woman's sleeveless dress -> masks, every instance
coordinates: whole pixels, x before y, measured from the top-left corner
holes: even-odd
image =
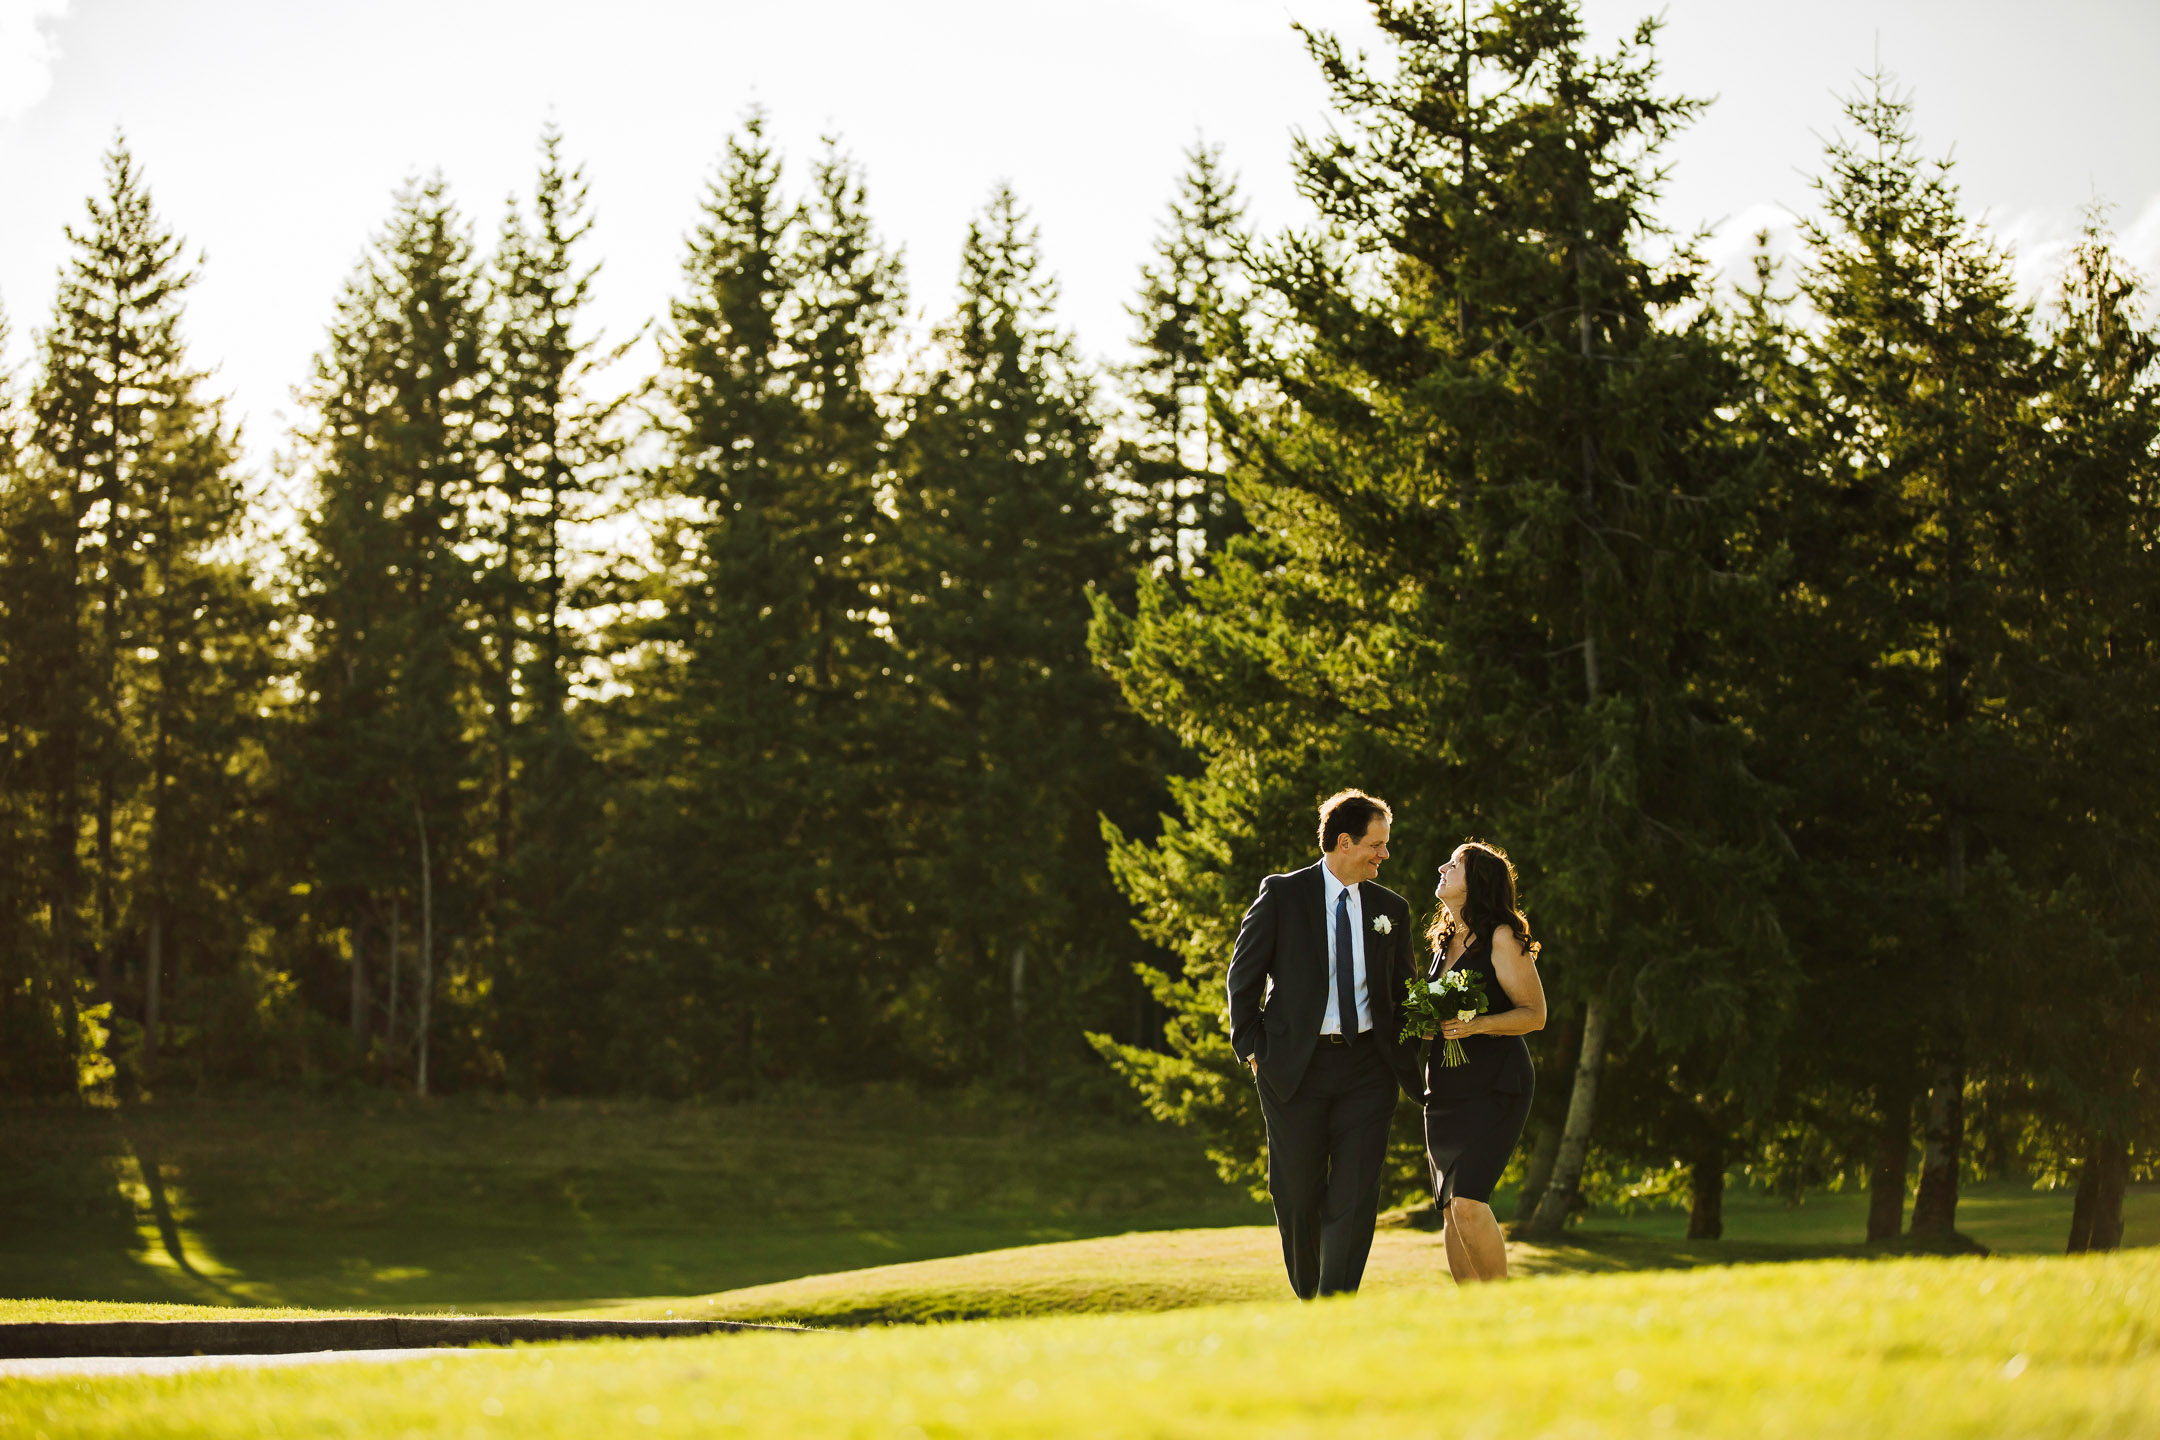
[[[1426,1144],[1435,1192],[1442,1207],[1457,1197],[1488,1203],[1527,1121],[1534,1089],[1534,1068],[1523,1036],[1478,1035],[1461,1040],[1466,1062],[1453,1068],[1440,1063],[1444,1041],[1434,1039],[1426,1071],[1428,1091],[1424,1113]],[[1475,971],[1482,976],[1490,1014],[1514,1007],[1494,968],[1489,937],[1471,940],[1454,968]],[[1430,965],[1430,979],[1441,973],[1442,963],[1436,955]]]

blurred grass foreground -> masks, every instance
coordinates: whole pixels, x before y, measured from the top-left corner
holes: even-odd
[[[2094,1257],[1831,1261],[1658,1273],[1559,1276],[1505,1286],[1397,1291],[1304,1306],[1281,1300],[1144,1315],[1102,1315],[792,1336],[757,1335],[466,1352],[404,1363],[0,1383],[0,1419],[7,1433],[129,1437],[227,1434],[583,1437],[606,1434],[1144,1436],[1290,1435],[1556,1437],[1583,1440],[1639,1435],[1784,1437],[2139,1436],[2160,1433],[2160,1256],[2148,1250]]]

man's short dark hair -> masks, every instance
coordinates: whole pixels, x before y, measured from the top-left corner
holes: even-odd
[[[1361,840],[1375,818],[1385,817],[1392,823],[1392,812],[1387,803],[1358,789],[1346,789],[1328,797],[1320,806],[1319,834],[1320,848],[1324,854],[1332,852],[1338,836],[1347,834],[1354,840]]]

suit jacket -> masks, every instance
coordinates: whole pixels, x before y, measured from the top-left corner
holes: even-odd
[[[1318,1043],[1330,988],[1328,924],[1321,862],[1299,871],[1267,876],[1242,920],[1227,977],[1232,1046],[1241,1062],[1258,1055],[1260,1077],[1285,1101],[1295,1094]],[[1357,887],[1366,930],[1364,938],[1368,993],[1376,1041],[1406,1094],[1420,1099],[1425,1091],[1414,1042],[1406,1048],[1398,1039],[1405,982],[1418,971],[1410,908],[1404,898],[1371,881]],[[1386,934],[1373,928],[1374,918],[1385,915],[1392,926]]]

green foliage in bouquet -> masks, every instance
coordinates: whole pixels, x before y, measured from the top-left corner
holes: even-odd
[[[1472,970],[1452,969],[1430,981],[1414,978],[1407,980],[1402,1040],[1436,1037],[1445,1020],[1468,1014],[1484,1014],[1490,1008],[1482,975]],[[1465,1057],[1458,1041],[1447,1040],[1441,1062],[1450,1067],[1462,1064]]]

